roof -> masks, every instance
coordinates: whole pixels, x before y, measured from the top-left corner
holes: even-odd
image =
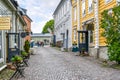
[[[62,2],[63,1],[65,0],[61,0],[55,10],[53,14],[54,15],[58,9]]]
[[[18,5],[19,6],[17,1],[15,0],[10,0],[16,9],[17,9]]]
[[[26,16],[32,23],[32,19],[27,15],[27,9],[26,9],[19,7],[19,10],[21,11],[19,11],[22,16]]]

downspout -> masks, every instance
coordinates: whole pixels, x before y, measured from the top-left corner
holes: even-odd
[[[79,23],[77,25],[78,27],[77,28],[78,30],[80,30],[80,0],[77,0],[77,9],[78,9],[77,16],[79,17],[77,19],[78,19],[77,22]],[[79,48],[79,40],[78,40],[78,48]],[[79,35],[78,35],[78,39],[79,39]],[[78,34],[79,34],[79,33]]]
[[[77,12],[78,18],[77,17],[78,20],[78,30],[80,30],[80,0],[77,0],[77,2],[78,14]]]
[[[94,0],[94,6],[95,12],[94,10],[95,23],[95,47],[97,50],[97,58],[99,58],[99,11],[98,13],[99,4],[98,0]]]

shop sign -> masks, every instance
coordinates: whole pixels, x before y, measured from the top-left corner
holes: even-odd
[[[10,17],[0,17],[0,30],[10,30]]]

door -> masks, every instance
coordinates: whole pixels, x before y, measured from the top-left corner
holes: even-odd
[[[7,33],[7,39],[8,45],[7,43],[8,53],[8,62],[10,62],[12,57],[15,55],[19,55],[20,53],[20,37],[19,33]]]
[[[78,38],[79,50],[80,52],[84,49],[85,52],[88,52],[88,31],[78,31]]]

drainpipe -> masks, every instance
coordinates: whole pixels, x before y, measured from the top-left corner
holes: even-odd
[[[78,27],[77,28],[78,30],[80,30],[80,0],[77,0],[77,10],[78,10],[77,16],[79,17],[77,19],[79,19],[77,20],[78,24],[77,25]],[[78,42],[78,48],[79,48],[79,42]],[[78,38],[79,38],[79,35]],[[79,41],[79,40],[78,40]]]
[[[77,4],[78,14],[77,12],[78,20],[78,30],[80,30],[80,0],[77,0]]]
[[[99,5],[98,0],[94,0],[94,8],[95,12],[94,10],[95,23],[95,47],[97,50],[97,58],[99,58],[99,15],[98,17],[99,13],[98,11]]]

